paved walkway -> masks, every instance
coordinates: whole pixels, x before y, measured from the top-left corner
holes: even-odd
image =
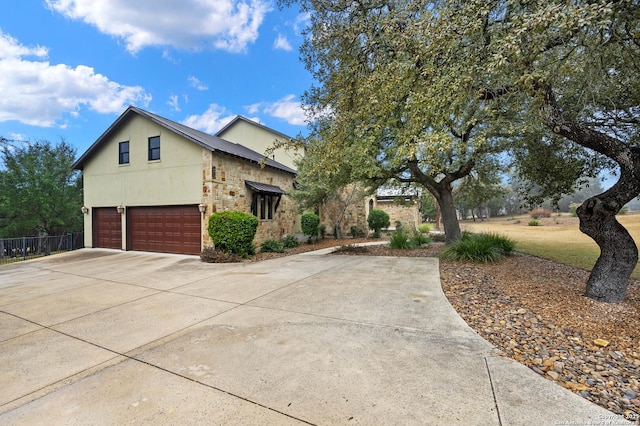
[[[440,288],[437,259],[376,257],[328,256],[318,252],[246,264],[202,264],[197,257],[88,249],[0,267],[0,425],[112,424],[232,424],[493,425],[624,425],[631,424],[548,381],[514,361],[498,356],[489,344],[469,329],[447,302]]]

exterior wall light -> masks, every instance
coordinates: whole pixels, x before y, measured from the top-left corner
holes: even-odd
[[[199,203],[198,208],[200,212],[200,213],[204,214],[205,213],[207,209],[207,205],[205,204],[200,204]]]
[[[82,206],[81,208],[81,212],[84,214],[88,214],[89,212],[89,208],[85,206]]]
[[[123,214],[125,210],[125,207],[123,205],[119,205],[117,208],[118,213]]]

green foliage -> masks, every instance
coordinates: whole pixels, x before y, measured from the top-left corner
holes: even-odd
[[[282,241],[284,248],[294,248],[299,246],[299,242],[297,238],[293,235],[286,235],[288,236],[284,237]]]
[[[283,253],[285,248],[283,242],[269,239],[271,240],[266,240],[261,244],[260,249],[261,252]]]
[[[422,223],[418,225],[418,230],[422,233],[427,233],[432,230],[432,225],[427,223]]]
[[[357,226],[353,225],[350,228],[350,232],[352,236],[352,238],[356,238],[357,236]]]
[[[1,161],[5,167],[0,167],[0,237],[12,237],[31,236],[41,234],[58,235],[83,229],[83,216],[80,209],[83,204],[82,181],[80,173],[71,168],[75,155],[75,149],[64,141],[55,145],[47,140],[20,146],[3,146]]]
[[[326,235],[326,225],[324,224],[320,224],[318,228],[319,235],[320,235],[322,239],[324,239]]]
[[[209,219],[208,230],[210,236],[216,248],[225,252],[236,254],[243,257],[247,257],[255,253],[255,248],[253,242],[258,226],[258,219],[254,216],[250,214],[242,212],[219,212],[211,215]]]
[[[577,208],[581,205],[578,203],[571,203],[569,206],[569,212],[573,217],[577,217]]]
[[[384,228],[388,228],[390,225],[390,219],[388,214],[384,211],[380,209],[372,209],[369,213],[367,220],[369,228],[374,230],[374,238],[380,238],[380,230]]]
[[[528,222],[528,226],[540,226],[541,224],[538,220],[534,218]]]
[[[425,247],[429,245],[432,241],[432,239],[428,236],[418,230],[414,230],[412,233],[411,238],[412,245],[416,248],[421,247]]]
[[[618,213],[620,215],[624,215],[628,213],[628,208],[627,206],[623,206]]]
[[[499,260],[506,256],[510,255],[515,249],[516,245],[515,241],[503,236],[496,234],[473,234],[465,233],[460,240],[449,245],[442,251],[440,256],[445,259],[456,260],[462,260],[485,263]]]
[[[301,216],[301,228],[303,233],[309,237],[309,239],[317,236],[319,232],[320,219],[318,215],[311,213],[306,213]]]
[[[416,230],[409,232],[405,229],[401,227],[397,227],[395,231],[391,233],[389,243],[391,248],[396,249],[413,249],[423,247],[427,247],[431,243],[431,239],[420,231]]]
[[[403,229],[401,228],[391,233],[389,243],[391,248],[396,249],[408,249],[413,247],[411,243],[409,234]]]

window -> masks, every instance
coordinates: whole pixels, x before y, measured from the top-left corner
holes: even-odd
[[[253,193],[250,210],[252,214],[262,220],[273,220],[281,200],[282,195],[285,193],[281,188],[270,184],[264,184],[256,182],[245,181],[245,183]]]
[[[252,214],[262,220],[272,220],[274,217],[274,213],[277,209],[280,199],[280,195],[270,195],[262,193],[254,193],[251,206],[251,214]]]
[[[129,164],[129,142],[127,141],[125,142],[120,142],[119,145],[119,164]]]
[[[148,140],[148,159],[149,161],[158,160],[160,159],[160,136],[156,136],[154,137],[150,137]]]

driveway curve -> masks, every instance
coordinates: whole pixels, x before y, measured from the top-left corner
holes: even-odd
[[[493,347],[469,328],[448,303],[440,287],[437,258],[339,256],[316,252],[245,264],[206,264],[191,256],[87,249],[0,267],[0,423],[8,425],[57,424],[233,424],[495,425],[632,424],[544,379],[516,362],[500,356]]]

